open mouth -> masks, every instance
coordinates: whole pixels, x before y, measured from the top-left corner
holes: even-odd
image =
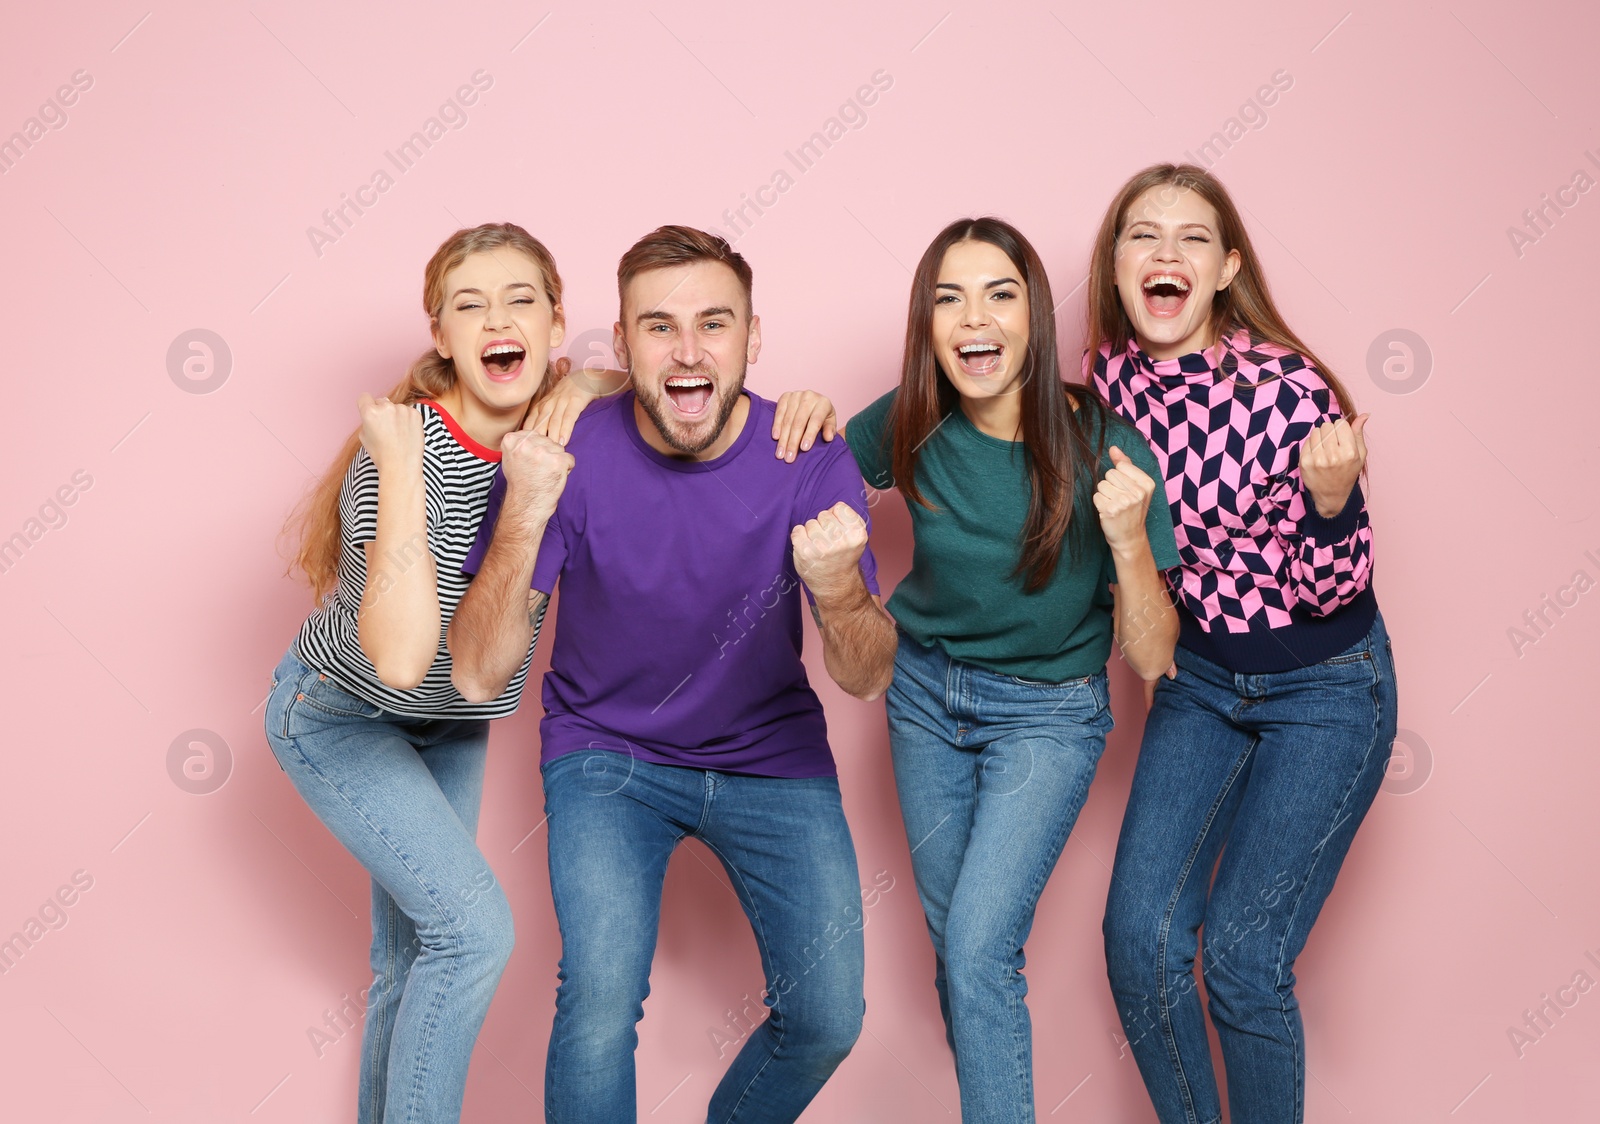
[[[1175,316],[1184,306],[1190,294],[1191,288],[1189,281],[1180,275],[1169,273],[1156,273],[1145,278],[1142,287],[1143,296],[1146,307],[1153,315],[1165,317]]]
[[[713,393],[713,382],[705,376],[686,375],[669,377],[665,383],[666,394],[676,411],[685,417],[698,417],[706,412]]]
[[[983,339],[967,342],[959,346],[956,353],[958,362],[963,371],[971,377],[989,377],[1000,370],[1005,349],[998,341]]]
[[[485,347],[480,356],[486,373],[490,379],[497,381],[509,381],[517,377],[521,370],[525,357],[525,350],[518,344],[508,341],[497,341]]]

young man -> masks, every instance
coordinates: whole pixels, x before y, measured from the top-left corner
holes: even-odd
[[[722,238],[674,225],[645,236],[619,262],[620,316],[614,350],[630,374],[630,391],[588,408],[565,448],[531,433],[508,436],[488,513],[464,569],[477,573],[448,632],[457,686],[468,699],[496,698],[525,657],[533,625],[559,578],[563,597],[540,725],[551,884],[563,944],[555,1021],[545,1070],[547,1118],[565,1123],[635,1119],[634,1051],[657,933],[664,871],[678,841],[693,835],[719,855],[752,925],[763,962],[770,1015],[748,1038],[710,1101],[712,1121],[793,1121],[854,1045],[864,1011],[861,892],[821,707],[801,664],[800,584],[812,601],[830,676],[856,698],[877,699],[892,678],[897,633],[878,596],[861,477],[844,443],[816,445],[791,464],[774,456],[773,404],[743,390],[745,371],[761,350],[748,264]]]

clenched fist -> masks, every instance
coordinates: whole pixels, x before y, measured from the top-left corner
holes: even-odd
[[[867,525],[859,514],[842,500],[805,523],[794,527],[791,536],[796,571],[815,597],[821,600],[846,592],[853,581],[868,540]]]
[[[519,430],[507,434],[501,444],[502,467],[507,483],[506,503],[508,510],[514,510],[542,521],[548,521],[555,509],[575,460],[555,441],[529,430]]]
[[[1150,502],[1156,491],[1156,482],[1115,445],[1107,450],[1113,466],[1097,486],[1093,499],[1106,541],[1114,550],[1131,548],[1146,540],[1145,524]]]
[[[374,398],[363,392],[357,401],[361,419],[360,440],[381,475],[400,469],[414,468],[420,472],[423,460],[424,439],[421,412],[416,406],[391,402],[387,397]]]
[[[1361,414],[1351,423],[1342,418],[1315,427],[1301,443],[1299,465],[1302,483],[1323,518],[1332,518],[1341,512],[1365,463],[1367,453],[1363,431],[1369,415]]]

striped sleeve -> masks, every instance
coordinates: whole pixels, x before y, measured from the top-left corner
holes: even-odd
[[[345,541],[355,545],[376,540],[378,503],[378,470],[364,447],[359,448],[348,469],[341,488],[339,503],[340,521]]]

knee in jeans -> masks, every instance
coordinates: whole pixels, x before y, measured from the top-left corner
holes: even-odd
[[[1102,926],[1108,975],[1114,987],[1125,985],[1143,988],[1149,985],[1148,977],[1156,965],[1161,936],[1159,919],[1146,911],[1113,899],[1109,904]]]
[[[813,1062],[830,1068],[840,1063],[850,1052],[861,1034],[864,1012],[864,1003],[858,1000],[853,1004],[784,1021],[785,1045],[809,1057]]]
[[[955,995],[969,994],[1009,984],[1013,978],[1018,978],[1019,951],[1012,942],[982,928],[968,924],[951,924],[946,936],[944,965],[948,990]]]
[[[503,968],[509,960],[514,946],[514,925],[510,904],[497,884],[488,890],[476,893],[465,907],[459,911],[459,921],[450,943],[457,954],[478,956]]]

